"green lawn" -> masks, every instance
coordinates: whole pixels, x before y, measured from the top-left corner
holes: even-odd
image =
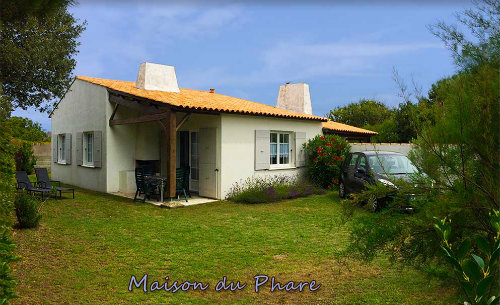
[[[271,204],[249,205],[220,202],[171,210],[159,208],[148,204],[134,203],[130,200],[96,192],[77,190],[76,199],[50,200],[42,208],[43,215],[40,227],[35,230],[15,230],[14,239],[17,244],[17,252],[23,259],[14,266],[14,275],[18,280],[16,304],[158,304],[449,304],[457,302],[455,288],[448,283],[430,279],[425,273],[409,268],[393,267],[383,256],[368,264],[339,254],[347,245],[347,224],[341,224],[338,197],[332,194],[311,197]],[[131,292],[127,291],[131,274],[141,277],[146,272],[150,279],[160,281],[167,275],[171,280],[208,282],[211,287],[207,291],[169,293],[162,291],[144,293],[138,289]],[[301,293],[270,292],[267,284],[259,294],[253,292],[253,276],[259,274],[275,276],[281,282],[315,280],[323,285],[317,292],[306,291]],[[214,285],[224,276],[250,284],[244,290],[235,292],[213,292]]]

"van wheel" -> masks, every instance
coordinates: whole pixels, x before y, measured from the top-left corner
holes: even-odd
[[[339,197],[343,199],[346,197],[345,185],[344,184],[342,180],[339,185]]]
[[[372,213],[376,213],[376,212],[380,211],[380,205],[379,201],[376,196],[372,194],[369,198],[368,201],[369,206],[370,210]]]

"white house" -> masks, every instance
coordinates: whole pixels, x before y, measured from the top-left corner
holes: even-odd
[[[57,105],[50,116],[52,120],[52,177],[70,184],[97,191],[131,193],[135,192],[134,169],[139,165],[147,163],[155,167],[162,176],[175,177],[175,168],[181,166],[190,166],[190,189],[203,197],[224,198],[233,183],[252,176],[263,175],[294,175],[300,172],[305,163],[305,156],[302,146],[305,141],[322,133],[326,119],[313,115],[308,85],[304,83],[281,85],[276,108],[266,105],[215,93],[213,89],[206,91],[179,88],[174,67],[143,62],[140,67],[136,82],[121,81],[77,76],[62,100]],[[175,197],[175,179],[167,179],[167,195]]]

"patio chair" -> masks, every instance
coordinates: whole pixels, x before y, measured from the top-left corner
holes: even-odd
[[[74,188],[62,187],[61,186],[61,182],[56,180],[50,180],[48,173],[48,170],[45,168],[35,168],[35,172],[37,179],[37,183],[39,187],[47,189],[51,189],[55,192],[55,196],[57,199],[57,192],[59,192],[59,198],[62,199],[62,194],[63,192],[68,193],[72,193],[72,196],[74,200],[75,196]],[[57,183],[57,186],[53,186],[52,183]]]
[[[144,168],[140,167],[135,169],[136,191],[134,198],[134,201],[136,201],[138,196],[144,195],[142,202],[144,202],[152,196],[150,195],[154,195],[154,191],[158,188],[158,184],[151,181],[148,181],[146,172]]]
[[[16,171],[16,177],[17,185],[16,189],[24,189],[27,193],[31,194],[34,193],[40,193],[43,201],[45,198],[45,194],[48,194],[49,196],[52,191],[51,189],[39,187],[34,187],[31,182],[26,172],[24,171]]]
[[[185,166],[184,169],[184,181],[183,186],[187,194],[190,198],[192,197],[190,191],[189,183],[190,179],[190,168],[189,166]]]
[[[184,196],[184,200],[188,203],[186,188],[187,185],[188,187],[189,180],[188,182],[189,176],[189,172],[187,175],[186,173],[188,169],[189,171],[189,167],[182,167],[176,169],[176,194],[179,198],[180,193]]]

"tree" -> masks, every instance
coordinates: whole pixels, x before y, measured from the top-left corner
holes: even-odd
[[[0,204],[0,248],[3,249],[0,255],[0,265],[3,265],[0,269],[0,300],[5,304],[10,304],[9,300],[15,297],[14,290],[15,281],[10,275],[10,264],[17,259],[14,254],[14,246],[10,238],[10,230],[12,226],[12,218],[13,204],[15,195],[14,178],[14,173],[15,169],[14,162],[14,157],[15,148],[11,142],[11,134],[10,127],[6,119],[12,110],[11,106],[1,93],[2,90],[0,86]]]
[[[461,31],[455,23],[451,25],[442,22],[429,26],[429,30],[435,35],[440,38],[448,49],[452,52],[452,56],[457,66],[465,70],[473,69],[487,63],[498,62],[500,54],[500,33],[498,29],[500,28],[500,1],[496,0],[484,0],[480,1],[476,0],[474,8],[466,10],[457,16],[458,21],[466,28],[468,28],[468,33]]]
[[[34,122],[28,118],[16,117],[12,117],[8,120],[12,133],[12,137],[26,141],[35,142],[45,142],[50,141],[47,132],[43,130],[40,124],[36,122]]]
[[[408,143],[417,137],[416,130],[416,122],[412,120],[412,116],[413,117],[417,108],[417,106],[413,104],[409,101],[399,104],[398,108],[396,108],[394,116],[395,129],[398,136],[398,142],[403,143]]]
[[[333,121],[359,127],[363,127],[367,125],[373,125],[380,124],[391,117],[393,110],[388,108],[385,104],[377,101],[363,99],[356,103],[350,103],[346,106],[341,107],[337,107],[328,114],[328,118],[332,119]]]
[[[10,237],[12,222],[13,203],[16,192],[14,186],[14,157],[15,149],[12,144],[10,124],[8,120],[14,107],[26,108],[32,106],[42,110],[49,110],[51,99],[61,97],[70,79],[70,74],[75,64],[73,57],[76,52],[77,43],[76,39],[84,29],[84,24],[77,25],[75,19],[65,10],[71,1],[61,0],[5,0],[0,6],[0,204],[0,247],[2,251],[0,259],[0,304],[10,304],[10,300],[15,297],[14,289],[15,281],[10,275],[10,266],[17,258],[14,254],[14,246]]]
[[[363,128],[370,130],[378,132],[377,136],[372,137],[372,142],[383,143],[396,143],[400,142],[399,136],[397,131],[397,127],[396,123],[394,119],[391,118],[386,120],[379,124],[373,125],[367,125]]]
[[[490,54],[486,51],[497,47],[495,37],[499,37],[500,27],[493,28],[487,23],[478,20],[487,20],[490,15],[500,16],[500,6],[498,1],[484,1],[488,8],[481,6],[475,11],[468,10],[458,18],[474,33],[487,32],[490,38],[474,42],[459,40],[467,47],[459,52],[452,51],[460,71],[456,75],[442,80],[433,85],[427,97],[418,97],[418,104],[410,117],[417,127],[417,138],[410,158],[424,173],[416,183],[421,187],[410,189],[419,191],[422,196],[422,203],[413,205],[417,212],[411,216],[391,214],[388,210],[375,217],[361,217],[352,233],[353,247],[364,253],[373,254],[375,250],[390,249],[397,259],[403,259],[409,263],[433,261],[443,259],[441,248],[442,236],[437,236],[434,231],[435,218],[453,220],[441,222],[449,228],[444,239],[452,252],[474,253],[476,249],[469,250],[468,240],[491,241],[478,243],[478,250],[493,249],[492,241],[497,240],[498,226],[490,221],[490,214],[494,214],[500,207],[500,64],[494,54]],[[485,270],[484,277],[498,278],[498,268]],[[457,36],[446,37],[446,45],[453,45],[457,40]],[[470,269],[460,276],[462,283],[471,286],[462,280],[471,274]],[[498,282],[489,293],[498,296]],[[486,300],[474,299],[471,304],[486,304]],[[498,256],[487,259],[498,266]],[[487,12],[487,16],[481,17],[482,12]],[[445,29],[454,27],[442,25]],[[460,261],[456,268],[465,262]]]
[[[15,108],[19,107],[23,109],[34,107],[41,111],[50,111],[53,105],[54,99],[61,98],[72,80],[71,73],[76,63],[74,57],[77,52],[77,39],[85,28],[85,23],[78,24],[72,15],[68,13],[65,5],[50,14],[46,14],[40,17],[30,15],[23,18],[3,20],[2,27],[0,31],[0,84],[3,89],[3,93]]]
[[[27,16],[33,16],[38,18],[42,18],[47,15],[57,12],[60,8],[70,6],[68,5],[73,4],[73,0],[3,0],[0,9],[0,29],[2,28],[2,24],[10,21],[23,19]]]

